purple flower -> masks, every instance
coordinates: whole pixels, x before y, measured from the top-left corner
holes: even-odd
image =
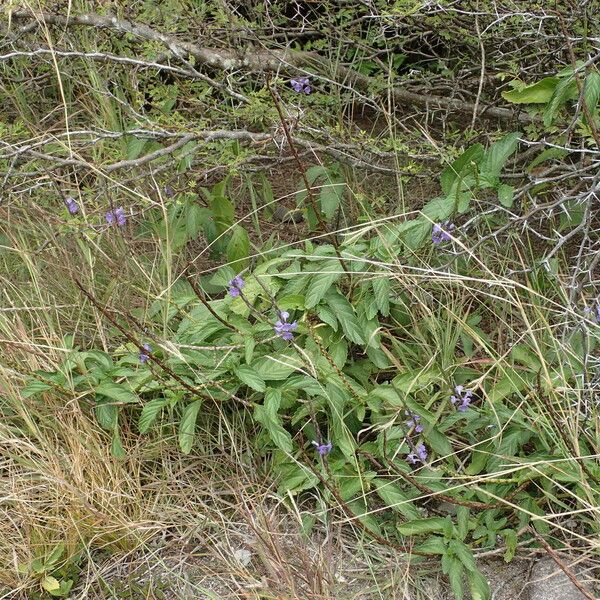
[[[406,411],[405,410],[405,414],[411,418],[404,423],[410,428],[414,428],[414,433],[421,433],[424,429],[423,425],[419,424],[421,416],[417,414]]]
[[[238,275],[228,282],[229,288],[228,292],[231,297],[236,297],[240,295],[240,291],[244,288],[245,282],[241,276]]]
[[[142,350],[139,355],[139,361],[144,365],[147,361],[151,352],[152,352],[152,348],[148,343],[144,343],[142,347]]]
[[[312,92],[312,88],[309,81],[309,77],[302,77],[298,79],[291,79],[290,83],[294,90],[299,93],[304,93],[308,95]]]
[[[171,198],[175,195],[175,193],[173,189],[170,185],[166,185],[164,189],[164,193],[166,197]]]
[[[450,399],[454,405],[458,405],[457,408],[459,412],[466,412],[469,407],[472,400],[472,396],[473,392],[470,390],[465,390],[463,385],[457,385],[455,388],[455,395],[452,395]]]
[[[410,454],[407,455],[406,460],[411,464],[415,464],[419,462],[424,463],[428,456],[427,449],[423,443],[419,443]]]
[[[320,456],[324,457],[330,453],[332,449],[332,444],[329,440],[326,444],[319,444],[318,442],[314,441],[312,443],[316,448]]]
[[[118,207],[118,208],[108,211],[105,216],[107,223],[111,226],[115,224],[121,227],[125,226],[126,222],[125,212],[122,207]]]
[[[584,309],[584,313],[598,324],[600,324],[600,300],[598,303],[597,301],[595,308],[591,307],[585,307]]]
[[[280,318],[275,324],[274,329],[277,335],[283,339],[289,341],[293,339],[293,332],[297,327],[297,322],[288,323],[287,320],[289,317],[289,313],[285,311],[279,312]]]
[[[434,224],[432,232],[432,242],[437,245],[443,242],[451,240],[451,232],[456,228],[453,224],[448,221],[443,223]]]
[[[71,197],[67,197],[64,201],[69,213],[74,216],[79,210],[79,206],[75,199]]]

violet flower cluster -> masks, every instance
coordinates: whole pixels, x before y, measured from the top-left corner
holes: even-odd
[[[293,89],[298,93],[310,94],[313,90],[308,77],[302,77],[298,79],[291,79],[290,83]]]
[[[73,215],[77,214],[79,210],[79,206],[75,199],[71,197],[67,197],[64,201],[69,213]]]
[[[297,327],[297,321],[292,322],[288,322],[289,314],[287,311],[280,311],[279,313],[280,319],[275,323],[274,328],[276,334],[284,340],[289,341],[293,339],[293,332]]]
[[[317,451],[321,457],[325,457],[326,456],[330,453],[332,449],[332,445],[331,441],[329,441],[325,444],[319,444],[318,442],[314,441],[311,443],[315,446]]]
[[[149,343],[145,343],[142,347],[142,350],[139,355],[139,361],[143,364],[144,364],[148,361],[150,353],[152,352],[152,348]]]
[[[414,449],[411,453],[407,455],[406,460],[411,464],[415,464],[419,462],[424,463],[428,457],[428,453],[426,448],[424,444],[421,442],[416,445]]]
[[[587,316],[592,319],[595,323],[600,324],[600,301],[598,301],[595,306],[596,307],[585,307],[584,311]]]
[[[408,441],[413,449],[406,457],[407,462],[411,464],[424,463],[428,457],[428,453],[425,444],[420,441],[415,447],[411,442],[409,433]],[[421,416],[415,413],[405,411],[405,414],[410,418],[404,423],[413,431],[410,433],[414,433],[418,434],[423,432],[424,428],[420,422]]]
[[[453,224],[448,221],[447,222],[434,224],[432,231],[432,242],[437,245],[443,242],[449,241],[452,239],[451,232],[456,228]]]
[[[455,395],[452,395],[450,399],[452,403],[456,406],[459,412],[466,412],[469,407],[472,400],[472,396],[473,392],[470,390],[465,390],[464,386],[458,384],[455,388]]]
[[[126,223],[125,211],[122,207],[118,207],[113,209],[106,213],[105,217],[107,222],[111,226],[116,225],[120,227],[124,227]]]
[[[423,425],[420,424],[421,416],[417,414],[406,411],[405,410],[405,414],[410,417],[405,423],[410,429],[414,428],[414,433],[421,433],[424,429]]]
[[[236,275],[233,279],[228,282],[229,289],[228,292],[231,297],[238,297],[245,285],[245,281],[240,275]]]

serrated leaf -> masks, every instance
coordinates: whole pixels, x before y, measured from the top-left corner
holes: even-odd
[[[98,404],[95,408],[96,419],[97,419],[101,427],[107,430],[112,430],[115,426],[117,422],[118,412],[118,408],[113,404],[104,402]]]
[[[450,196],[453,192],[455,185],[462,174],[464,170],[472,170],[471,163],[479,164],[484,156],[484,148],[482,144],[477,143],[467,149],[443,171],[440,180],[442,189],[444,196]]]
[[[381,314],[386,317],[389,315],[389,306],[390,308],[389,300],[391,289],[390,279],[386,277],[381,277],[372,281],[372,286],[377,307]]]
[[[452,527],[452,523],[448,517],[431,517],[429,518],[418,518],[398,525],[397,529],[400,534],[405,536],[416,535],[421,535],[429,533],[443,533]]]
[[[546,127],[550,126],[559,110],[567,101],[576,97],[577,95],[577,85],[573,77],[571,76],[561,80],[556,87],[552,96],[546,107],[543,117],[543,122]]]
[[[154,422],[161,411],[167,404],[167,400],[164,398],[154,398],[145,404],[141,412],[138,422],[138,428],[141,434],[147,433],[150,427]]]
[[[282,381],[286,379],[295,371],[302,368],[303,364],[294,353],[287,354],[282,353],[280,354],[263,356],[254,361],[251,366],[261,378],[267,381]]]
[[[343,197],[345,189],[345,185],[343,182],[331,181],[327,181],[322,188],[319,197],[320,208],[327,222],[331,221],[334,217]]]
[[[190,452],[194,442],[197,416],[203,401],[197,400],[186,406],[183,412],[179,427],[178,437],[179,447],[184,454],[188,454]]]
[[[486,152],[480,168],[481,177],[485,177],[490,183],[499,177],[502,169],[510,156],[516,151],[519,142],[520,132],[513,132],[508,134],[490,146]]]
[[[343,272],[338,260],[332,260],[325,263],[320,263],[319,268],[322,272],[311,276],[305,298],[305,307],[308,309],[315,307],[323,298],[327,292],[340,277]]]
[[[454,212],[456,205],[455,198],[451,195],[446,197],[441,197],[435,198],[426,204],[422,209],[422,213],[434,222],[441,222],[447,220]]]
[[[468,572],[468,577],[472,600],[491,600],[491,591],[488,582],[479,570]]]
[[[291,453],[293,449],[292,439],[290,433],[284,429],[280,415],[278,413],[281,403],[282,395],[280,389],[268,388],[265,393],[263,405],[256,405],[254,413],[254,418],[265,427],[268,432],[271,439],[276,446],[286,453]]]
[[[52,386],[43,382],[36,380],[30,382],[25,386],[21,389],[20,393],[23,398],[27,398],[39,393],[47,391],[52,389]]]
[[[425,218],[418,218],[408,221],[406,221],[397,227],[398,236],[404,243],[409,250],[414,251],[418,250],[423,244],[428,237],[431,231],[431,221]]]
[[[115,458],[122,459],[126,457],[126,454],[121,442],[119,427],[115,427],[113,433],[111,444],[111,453]]]
[[[373,483],[376,487],[377,493],[389,508],[401,514],[408,519],[414,520],[419,518],[420,514],[408,496],[396,485],[388,481],[380,479],[374,479]]]
[[[266,388],[266,384],[263,378],[259,375],[255,369],[247,365],[238,366],[234,371],[236,376],[249,387],[259,392],[264,392]]]
[[[42,580],[41,585],[43,589],[51,593],[51,592],[60,590],[60,582],[55,578],[51,576],[45,576]]]
[[[233,229],[233,233],[227,245],[226,253],[228,261],[230,262],[233,269],[237,272],[241,271],[247,265],[250,248],[250,243],[248,233],[243,227],[236,225]]]
[[[526,85],[521,82],[512,82],[520,84],[510,91],[503,91],[501,95],[505,100],[514,104],[545,104],[550,100],[560,80],[556,77],[547,77],[533,84]]]
[[[353,459],[356,448],[356,443],[345,422],[345,411],[349,398],[346,392],[332,383],[328,383],[326,387],[328,404],[329,404],[331,411],[333,435],[333,441],[335,445],[339,447],[344,455],[349,459]]]
[[[330,288],[325,295],[325,299],[327,303],[332,310],[340,324],[344,333],[349,340],[355,343],[363,345],[365,343],[353,307],[345,297],[335,290]]]
[[[514,202],[514,187],[509,185],[504,184],[500,184],[498,188],[498,196],[500,204],[505,207],[508,208],[512,207]]]
[[[109,398],[118,403],[134,403],[138,401],[138,396],[129,389],[124,386],[124,385],[112,382],[104,382],[95,388],[96,394]]]
[[[218,234],[222,233],[234,224],[234,206],[228,199],[220,195],[216,195],[211,198],[211,205],[214,221]]]
[[[591,71],[587,76],[585,80],[584,99],[589,112],[592,116],[592,120],[595,116],[597,107],[600,100],[600,74],[596,71]]]

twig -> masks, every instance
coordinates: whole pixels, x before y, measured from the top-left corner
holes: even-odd
[[[578,580],[573,572],[560,558],[556,552],[548,543],[533,527],[529,527],[528,529],[536,539],[537,539],[557,565],[567,576],[579,591],[589,600],[596,600],[595,596],[588,592],[582,584]]]

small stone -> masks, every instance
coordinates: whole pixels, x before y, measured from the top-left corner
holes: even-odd
[[[251,556],[252,558],[251,552],[246,549],[240,548],[234,552],[234,557],[241,565],[245,567],[249,565],[251,561]]]
[[[551,558],[544,558],[536,563],[533,568],[529,584],[530,588],[530,600],[586,600],[586,598],[577,588],[570,579]]]

